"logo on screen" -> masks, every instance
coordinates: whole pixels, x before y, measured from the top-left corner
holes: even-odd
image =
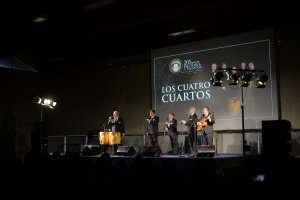
[[[183,68],[183,72],[188,73],[195,73],[201,71],[202,71],[202,65],[199,60],[185,59],[187,60],[184,60]]]
[[[182,69],[182,63],[180,59],[176,58],[172,60],[169,65],[169,69],[171,73],[176,74],[180,73]]]

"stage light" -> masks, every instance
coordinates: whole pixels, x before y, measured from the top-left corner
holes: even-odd
[[[34,97],[34,102],[43,106],[46,106],[53,109],[57,104],[58,103],[50,99],[46,98],[42,98],[38,96],[36,97]]]
[[[221,86],[222,84],[223,73],[220,71],[216,73],[211,79],[211,84],[214,86]]]
[[[236,72],[237,73],[233,73],[230,77],[230,81],[229,85],[237,85],[238,82],[240,78],[240,74]]]
[[[248,87],[250,83],[250,82],[252,79],[252,73],[248,73],[244,75],[243,75],[241,79],[241,86],[244,87]]]
[[[265,88],[266,87],[266,83],[268,79],[268,75],[265,73],[263,74],[261,74],[256,80],[256,81],[257,88]]]
[[[222,65],[222,68],[217,68],[218,70],[222,70],[215,73],[216,68],[216,64],[214,62],[211,67],[212,67],[212,72],[214,72],[213,78],[212,76],[210,80],[212,86],[217,86],[221,87],[221,89],[225,91],[226,89],[226,84],[231,85],[236,85],[241,88],[241,100],[240,104],[242,112],[242,136],[243,146],[242,144],[243,155],[245,158],[245,152],[251,150],[249,145],[246,145],[245,135],[245,131],[244,102],[244,87],[248,87],[250,84],[250,82],[252,86],[252,80],[256,81],[257,87],[258,88],[265,88],[267,80],[268,80],[268,75],[262,70],[254,70],[254,66],[252,62],[250,66],[249,64],[249,69],[245,69],[245,63],[242,63],[241,68],[237,69],[235,66],[231,68],[227,68],[225,64]],[[221,79],[225,79],[225,78],[230,81],[228,82],[225,80],[223,84]],[[257,76],[257,73],[263,73],[259,76]],[[228,71],[229,71],[231,75],[229,77],[228,75]]]
[[[46,105],[50,105],[51,100],[49,99],[44,99],[43,104]]]
[[[37,96],[38,97],[34,97],[34,102],[38,104],[41,104],[42,100],[41,98]]]

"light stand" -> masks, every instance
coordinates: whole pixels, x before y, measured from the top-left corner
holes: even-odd
[[[245,142],[246,144],[245,137],[245,130],[244,123],[245,125],[244,120],[244,98],[243,91],[243,87],[241,87],[241,103],[242,119],[242,145],[243,157],[245,157]]]
[[[44,113],[44,108],[42,107],[46,106],[52,109],[56,106],[57,103],[54,101],[50,99],[45,98],[41,98],[37,96],[38,97],[34,97],[34,102],[40,105],[41,106],[40,111],[40,123],[39,121],[40,127],[39,126],[40,136],[40,142],[41,147],[40,151],[41,155],[46,155],[48,152],[47,143],[48,138],[45,136]]]
[[[44,155],[48,152],[47,145],[47,138],[45,137],[45,133],[44,128],[45,128],[44,124],[43,107],[44,107],[41,103],[40,116],[40,128],[41,144],[41,154]]]
[[[238,77],[237,75],[237,80],[233,80],[235,81],[235,84],[232,85],[239,85],[239,86],[241,89],[241,102],[242,122],[242,147],[243,157],[245,157],[245,147],[246,143],[245,136],[245,122],[244,103],[244,96],[243,87],[248,87],[249,84],[253,77],[248,76],[249,80],[245,80],[247,75],[246,72],[250,73],[250,71],[253,75],[254,72],[261,72],[265,73],[264,70],[260,70],[240,69],[230,68],[226,68],[226,71],[234,72],[239,71],[240,73]],[[225,77],[217,77],[217,78],[214,76],[218,73],[214,73],[214,75],[211,80],[212,80],[213,83],[211,84],[214,86],[221,86],[222,80],[221,82],[221,78],[227,78]],[[260,82],[261,85],[257,88],[264,88],[266,84],[266,82],[268,78],[266,74],[264,74],[265,76],[263,81],[262,78],[263,80],[262,76],[258,78],[257,82],[258,81],[262,81],[263,83]],[[220,70],[224,71],[224,69],[222,68],[217,68],[220,72]],[[215,84],[216,79],[218,82],[216,83],[218,84]],[[236,83],[239,81],[240,81],[240,83]],[[230,75],[230,79],[232,78]],[[245,79],[243,79],[244,77],[245,75]],[[246,85],[245,83],[246,81]]]

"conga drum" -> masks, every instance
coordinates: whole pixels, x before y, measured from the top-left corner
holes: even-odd
[[[121,133],[119,132],[109,132],[109,144],[112,145],[117,144],[121,144]]]
[[[99,132],[99,141],[101,145],[108,145],[109,143],[109,132]]]

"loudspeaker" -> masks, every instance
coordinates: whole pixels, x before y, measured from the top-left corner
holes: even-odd
[[[96,155],[100,154],[100,146],[98,145],[83,145],[82,155],[85,156],[89,156]]]
[[[215,153],[215,146],[213,145],[198,145],[197,148],[197,155],[195,156],[200,157],[214,157]]]
[[[289,157],[289,153],[291,150],[291,122],[286,120],[271,120],[269,121],[262,121],[262,150],[263,156],[271,158],[284,157]]]
[[[160,146],[144,146],[142,149],[141,155],[142,154],[143,156],[152,157],[158,157],[160,156],[162,152],[160,148],[158,147]]]
[[[119,146],[117,150],[117,153],[115,154],[119,155],[128,156],[132,156],[136,154],[136,153],[135,149],[131,146]]]

